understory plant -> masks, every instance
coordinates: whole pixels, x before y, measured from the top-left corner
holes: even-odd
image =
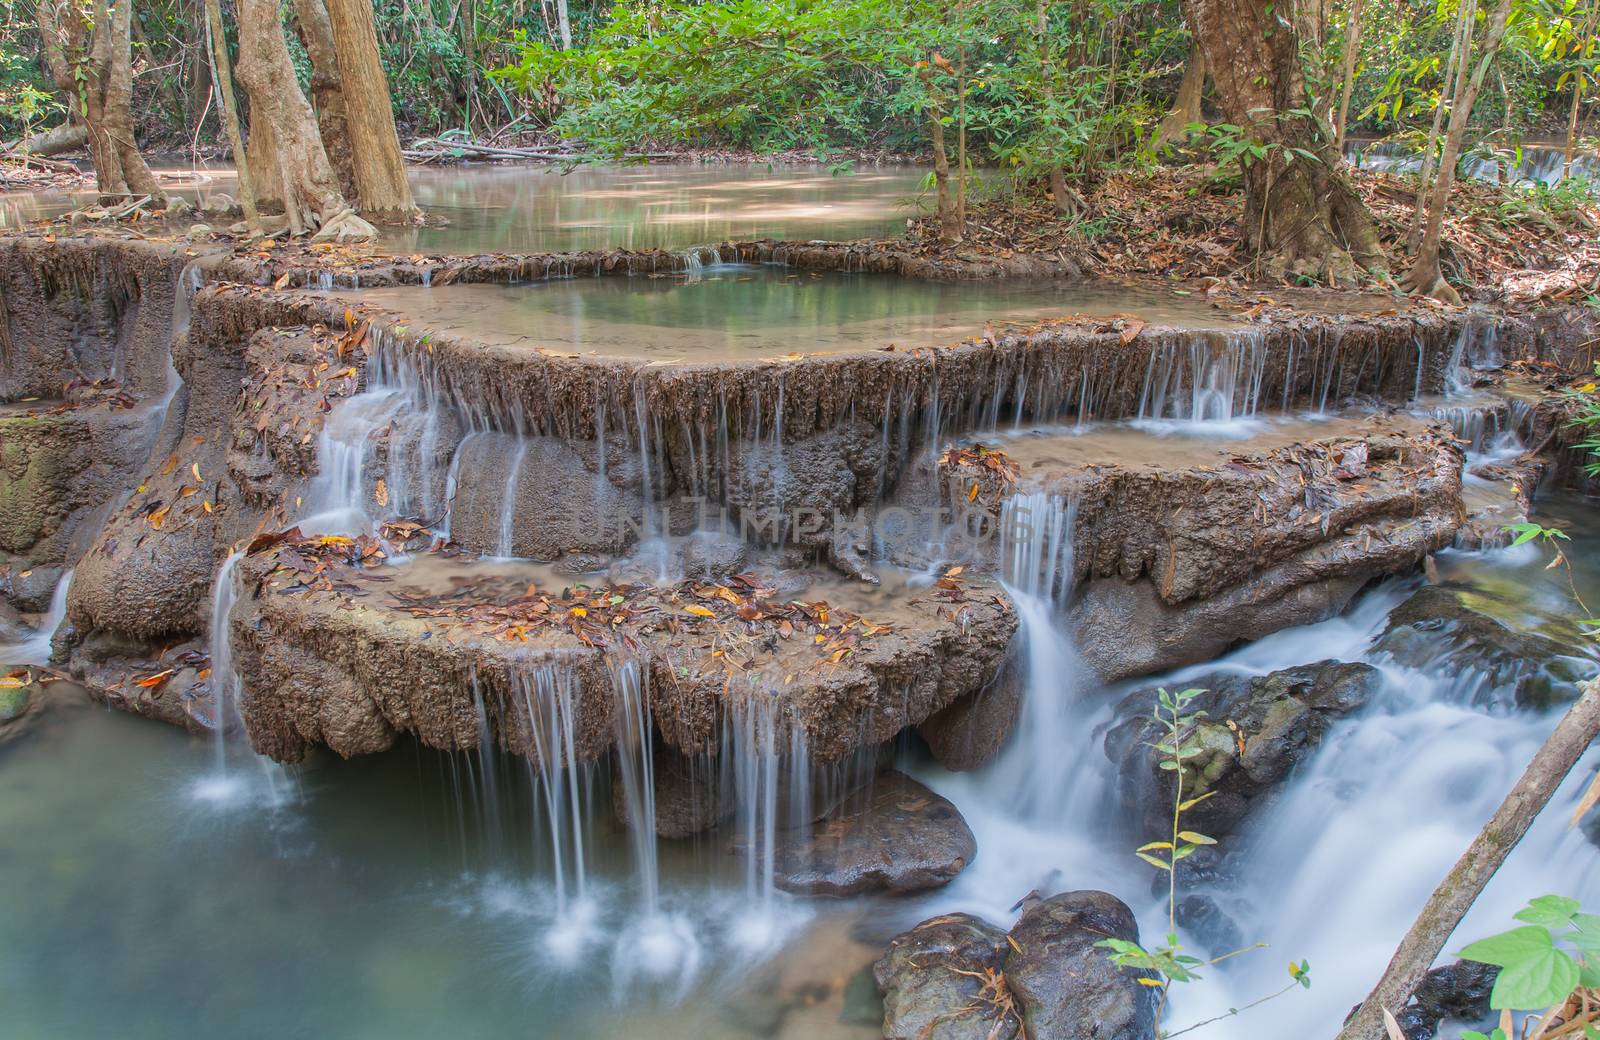
[[[1600,915],[1584,913],[1577,899],[1548,894],[1534,899],[1514,917],[1525,924],[1467,945],[1459,955],[1468,960],[1499,966],[1500,970],[1490,996],[1490,1008],[1500,1012],[1500,1022],[1489,1034],[1467,1030],[1462,1040],[1553,1040],[1558,1037],[1600,1040]]]
[[[1177,934],[1176,916],[1178,901],[1177,865],[1203,847],[1217,845],[1216,839],[1184,827],[1184,815],[1211,797],[1214,791],[1190,796],[1185,787],[1186,763],[1205,751],[1194,738],[1205,711],[1191,708],[1195,699],[1207,691],[1193,687],[1172,694],[1160,687],[1152,714],[1159,739],[1146,743],[1160,755],[1159,768],[1175,776],[1170,833],[1135,850],[1137,857],[1166,874],[1168,928],[1163,945],[1151,948],[1126,940],[1111,937],[1096,943],[1116,965],[1139,972],[1138,983],[1161,991],[1155,1015],[1156,1036],[1164,1038],[1178,1036],[1233,1016],[1282,995],[1298,987],[1309,989],[1311,983],[1309,962],[1303,960],[1287,964],[1290,982],[1279,990],[1217,1016],[1170,1032],[1161,1029],[1172,984],[1199,981],[1202,969],[1248,951],[1265,948],[1261,942],[1206,959],[1185,952]]]

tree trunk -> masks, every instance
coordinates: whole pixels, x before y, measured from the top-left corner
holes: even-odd
[[[572,46],[572,38],[568,0],[555,0],[557,13],[558,29],[563,50],[570,50]]]
[[[1600,679],[1583,684],[1581,695],[1540,748],[1510,793],[1429,899],[1402,941],[1379,982],[1339,1033],[1336,1040],[1384,1040],[1383,1011],[1397,1012],[1408,1000],[1467,911],[1592,742],[1600,735]]]
[[[1571,177],[1573,163],[1576,155],[1577,133],[1582,95],[1589,82],[1584,67],[1571,69],[1572,91],[1568,126],[1563,158],[1563,179]],[[1591,2],[1589,11],[1575,45],[1574,51],[1582,58],[1589,53],[1589,42],[1595,30],[1596,22],[1600,17],[1600,2]]]
[[[328,0],[352,156],[354,181],[360,208],[365,215],[406,223],[418,215],[408,183],[395,127],[388,81],[380,61],[371,0]]]
[[[959,242],[962,237],[962,225],[954,196],[940,111],[933,109],[930,114],[930,133],[932,141],[937,207],[941,240],[947,243]]]
[[[217,87],[223,122],[233,152],[239,188],[239,199],[247,226],[258,230],[260,225],[251,176],[249,159],[245,149],[236,106],[220,0],[205,0],[207,31],[210,36],[215,70],[212,80]]]
[[[1205,58],[1221,109],[1250,139],[1268,146],[1268,155],[1244,167],[1246,232],[1267,275],[1275,277],[1294,276],[1346,285],[1356,283],[1361,268],[1381,273],[1386,265],[1371,215],[1337,165],[1331,130],[1317,115],[1306,116],[1310,101],[1302,68],[1300,31],[1286,25],[1268,0],[1183,0],[1183,13]],[[1296,24],[1314,24],[1315,18],[1297,15]]]
[[[1346,14],[1347,20],[1344,45],[1341,94],[1335,128],[1335,151],[1342,160],[1347,127],[1348,113],[1353,87],[1361,34],[1361,17],[1364,5],[1362,0],[1351,0]]]
[[[1413,266],[1404,282],[1409,289],[1454,304],[1461,303],[1458,293],[1442,278],[1440,266],[1442,222],[1471,111],[1488,70],[1496,59],[1504,37],[1512,0],[1499,0],[1492,15],[1479,61],[1472,71],[1461,93],[1453,101],[1448,131],[1437,177],[1432,189],[1422,243]],[[1470,66],[1470,41],[1462,50],[1461,68]]]
[[[14,150],[21,154],[45,158],[83,146],[87,143],[88,136],[87,129],[81,123],[65,122],[49,130],[33,134],[16,143]]]
[[[282,173],[279,167],[276,144],[270,120],[252,111],[246,148],[251,169],[253,190],[258,211],[266,213],[281,213],[285,211]],[[236,70],[235,77],[242,83],[242,79]]]
[[[240,58],[236,74],[250,96],[253,125],[270,125],[271,154],[258,157],[260,166],[270,162],[278,172],[282,187],[284,211],[294,235],[320,226],[348,208],[324,150],[309,103],[299,89],[284,38],[276,0],[239,0],[238,13]]]
[[[1041,74],[1041,91],[1047,113],[1052,112],[1055,98],[1054,65],[1050,55],[1048,11],[1045,0],[1036,0],[1036,35]],[[1052,161],[1048,176],[1049,186],[1057,212],[1063,215],[1073,215],[1080,211],[1083,205],[1082,197],[1068,187],[1063,169],[1057,162]]]
[[[154,200],[164,201],[166,196],[137,149],[133,133],[131,107],[131,0],[120,0],[113,10],[105,0],[95,0],[92,17],[87,19],[81,7],[56,0],[41,0],[35,11],[40,30],[42,61],[59,89],[82,118],[100,192],[104,195],[148,194]]]
[[[1157,139],[1158,146],[1184,140],[1187,136],[1187,127],[1202,120],[1201,104],[1207,75],[1205,56],[1196,43],[1191,48],[1182,79],[1172,106],[1162,120],[1158,128]]]
[[[348,198],[358,197],[352,154],[331,19],[324,0],[295,0],[294,6],[299,34],[313,65],[310,87],[322,142],[339,181],[342,193]]]
[[[1412,219],[1407,232],[1406,253],[1414,255],[1420,247],[1426,203],[1437,163],[1438,141],[1443,128],[1443,117],[1447,107],[1447,100],[1461,90],[1460,84],[1452,85],[1463,69],[1463,52],[1470,38],[1471,28],[1476,10],[1476,0],[1461,0],[1458,10],[1457,19],[1438,100],[1426,144]]]

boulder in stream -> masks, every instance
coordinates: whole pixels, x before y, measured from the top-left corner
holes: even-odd
[[[1136,971],[1116,966],[1096,943],[1109,937],[1138,942],[1138,928],[1132,911],[1118,898],[1101,891],[1075,891],[1055,895],[1028,908],[1009,932],[1004,970],[1006,983],[1021,1017],[1027,1040],[1154,1040],[1157,991],[1140,983]]]
[[[926,920],[893,940],[872,971],[883,996],[883,1036],[888,1040],[1009,1040],[1018,1034],[1019,1022],[1002,973],[1008,947],[1005,932],[972,915],[959,912]]]
[[[1205,711],[1187,740],[1201,752],[1187,761],[1184,777],[1185,796],[1211,795],[1185,815],[1186,826],[1216,837],[1237,829],[1256,799],[1274,790],[1308,751],[1319,743],[1332,720],[1363,706],[1379,687],[1382,675],[1371,665],[1330,660],[1252,677],[1217,672],[1178,685],[1205,691],[1190,702],[1189,711]],[[1166,734],[1151,716],[1157,690],[1146,687],[1123,699],[1105,742],[1106,753],[1118,766],[1118,791],[1125,807],[1139,819],[1142,834],[1168,833],[1173,796],[1172,773],[1160,768],[1161,754],[1151,746]]]
[[[776,885],[788,891],[820,895],[847,896],[869,891],[909,892],[942,886],[959,874],[978,853],[972,832],[952,803],[903,774],[891,771],[847,801],[831,816],[813,828],[786,831],[779,835],[775,861]]]

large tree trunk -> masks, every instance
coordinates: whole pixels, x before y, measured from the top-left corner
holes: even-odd
[[[371,0],[328,0],[353,162],[353,175],[361,212],[380,219],[405,222],[413,220],[417,214],[408,183],[396,131],[388,82],[380,61]]]
[[[236,74],[250,96],[253,125],[269,124],[272,141],[271,155],[259,156],[259,165],[272,164],[278,172],[282,184],[284,210],[292,233],[298,234],[322,225],[348,208],[323,147],[312,112],[297,83],[280,22],[276,0],[239,0],[238,10],[240,58]]]
[[[234,93],[220,0],[205,0],[204,5],[216,74],[211,79],[217,87],[222,118],[234,157],[239,189],[239,199],[247,225],[254,230],[260,227],[248,156],[244,145]]]
[[[294,6],[301,39],[312,61],[313,71],[310,83],[313,105],[316,111],[320,137],[346,198],[358,198],[358,192],[331,19],[324,0],[295,0]]]
[[[1442,223],[1472,108],[1489,68],[1495,61],[1504,38],[1512,0],[1499,0],[1492,14],[1481,55],[1463,89],[1453,101],[1448,131],[1437,177],[1432,190],[1422,242],[1412,269],[1406,276],[1405,284],[1409,289],[1454,304],[1461,303],[1458,293],[1443,278],[1440,266]],[[1470,65],[1470,47],[1464,47],[1461,59],[1463,66]]]
[[[1275,13],[1269,0],[1183,0],[1184,15],[1205,57],[1218,102],[1229,121],[1269,149],[1268,156],[1244,167],[1246,231],[1265,273],[1276,278],[1291,275],[1340,284],[1356,283],[1361,268],[1382,273],[1386,265],[1371,214],[1338,167],[1331,130],[1320,117],[1303,115],[1310,103],[1301,61],[1301,34]],[[1316,24],[1316,18],[1295,17],[1296,24]]]
[[[54,0],[41,0],[37,7],[43,63],[59,89],[82,116],[99,189],[103,195],[145,194],[163,202],[166,196],[137,149],[133,133],[131,107],[131,0],[120,0],[113,10],[105,0],[96,0],[91,18],[77,5]]]
[[[1157,145],[1163,145],[1186,139],[1188,125],[1202,121],[1201,106],[1207,71],[1204,53],[1197,44],[1192,46],[1176,96],[1171,107],[1160,123],[1157,134]]]
[[[252,173],[252,185],[258,211],[266,213],[284,213],[284,194],[282,174],[279,168],[277,149],[271,123],[268,119],[252,111],[246,144],[247,156]],[[242,84],[244,80],[236,73],[236,77]]]
[[[1433,893],[1397,949],[1382,978],[1338,1034],[1337,1040],[1384,1040],[1383,1012],[1396,1013],[1405,1005],[1459,923],[1591,743],[1600,735],[1600,679],[1583,684],[1581,698],[1569,709],[1490,820]]]

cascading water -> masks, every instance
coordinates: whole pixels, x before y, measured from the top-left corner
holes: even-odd
[[[1369,595],[1347,616],[1270,636],[1214,662],[1138,681],[1139,686],[1182,688],[1210,672],[1258,675],[1319,660],[1373,660],[1384,676],[1382,690],[1363,710],[1338,722],[1275,799],[1223,843],[1237,876],[1204,889],[1238,924],[1246,943],[1268,942],[1273,950],[1244,954],[1204,973],[1204,981],[1175,989],[1167,1025],[1174,1031],[1283,988],[1283,959],[1309,959],[1316,981],[1309,993],[1293,992],[1249,1014],[1208,1025],[1207,1035],[1230,1040],[1324,1032],[1366,993],[1424,900],[1498,804],[1555,723],[1558,712],[1511,714],[1484,706],[1481,675],[1427,675],[1369,658],[1368,647],[1410,585],[1393,582]],[[985,853],[945,892],[940,909],[964,908],[1001,922],[1016,915],[1011,902],[1030,889],[1101,888],[1118,895],[1137,910],[1146,936],[1166,930],[1164,896],[1152,896],[1152,876],[1131,854],[1142,835],[1129,836],[1110,796],[1115,773],[1102,744],[1119,692],[1086,686],[1075,703],[1060,696],[1071,645],[1048,608],[1013,586],[1029,661],[1025,704],[1045,703],[1054,713],[1036,717],[1032,706],[1000,760],[976,775],[927,771],[926,780],[960,807]],[[1600,867],[1584,835],[1564,822],[1600,761],[1600,750],[1591,750],[1513,854],[1447,947],[1447,955],[1474,938],[1509,926],[1512,914],[1531,897],[1555,891],[1592,903],[1600,899]],[[1466,555],[1490,582],[1501,568],[1524,566],[1516,550]],[[1020,803],[1016,792],[1041,776],[1055,798],[1033,810],[1035,795]]]
[[[638,910],[620,932],[613,947],[613,995],[618,1001],[637,978],[666,984],[670,998],[681,1001],[698,975],[703,952],[693,923],[683,915],[664,912],[660,903],[660,876],[656,832],[655,767],[652,742],[654,732],[644,665],[630,658],[613,664],[610,672],[617,701],[615,719],[618,777],[630,824],[630,837],[638,888]]]
[[[69,569],[62,574],[53,592],[48,611],[34,626],[31,634],[17,641],[9,643],[0,642],[0,663],[9,666],[36,665],[46,665],[51,657],[53,637],[66,618],[67,599],[73,574]]]
[[[211,693],[210,707],[213,753],[212,772],[200,780],[193,789],[194,796],[201,801],[231,806],[245,800],[273,807],[281,805],[293,793],[288,774],[283,767],[247,749],[239,764],[229,764],[230,733],[236,730],[240,722],[239,708],[242,686],[233,658],[230,615],[239,595],[238,565],[244,558],[244,550],[235,550],[221,563],[214,581],[210,622],[211,674],[208,681]]]
[[[1024,683],[1023,716],[1018,725],[1018,746],[992,770],[995,790],[1005,792],[1009,808],[1024,818],[1059,813],[1077,760],[1060,752],[1072,744],[1078,719],[1079,685],[1086,673],[1059,618],[1073,586],[1074,536],[1077,502],[1066,496],[1040,491],[1014,493],[1003,503],[999,531],[1000,569],[1005,586],[1017,608],[1023,657],[1010,665],[1015,674],[1009,680]]]
[[[781,699],[769,692],[753,688],[742,696],[731,699],[724,726],[720,764],[731,774],[729,786],[737,796],[737,819],[745,854],[745,905],[733,928],[734,943],[752,951],[770,949],[794,922],[793,908],[786,905],[775,887],[778,830],[800,830],[808,826],[812,817],[810,760],[802,728],[785,724]]]
[[[572,662],[557,660],[530,663],[512,674],[512,693],[525,710],[534,761],[529,767],[543,813],[543,826],[534,832],[550,841],[555,924],[545,938],[551,953],[564,963],[576,959],[595,938],[596,905],[589,900],[586,850],[593,797],[592,765],[578,760],[575,749],[577,712],[584,692]]]
[[[1220,345],[1206,337],[1190,336],[1184,345],[1169,344],[1151,352],[1140,397],[1139,419],[1146,421],[1176,420],[1182,423],[1220,423],[1257,414],[1265,371],[1265,351],[1263,335],[1255,329],[1227,333]]]

